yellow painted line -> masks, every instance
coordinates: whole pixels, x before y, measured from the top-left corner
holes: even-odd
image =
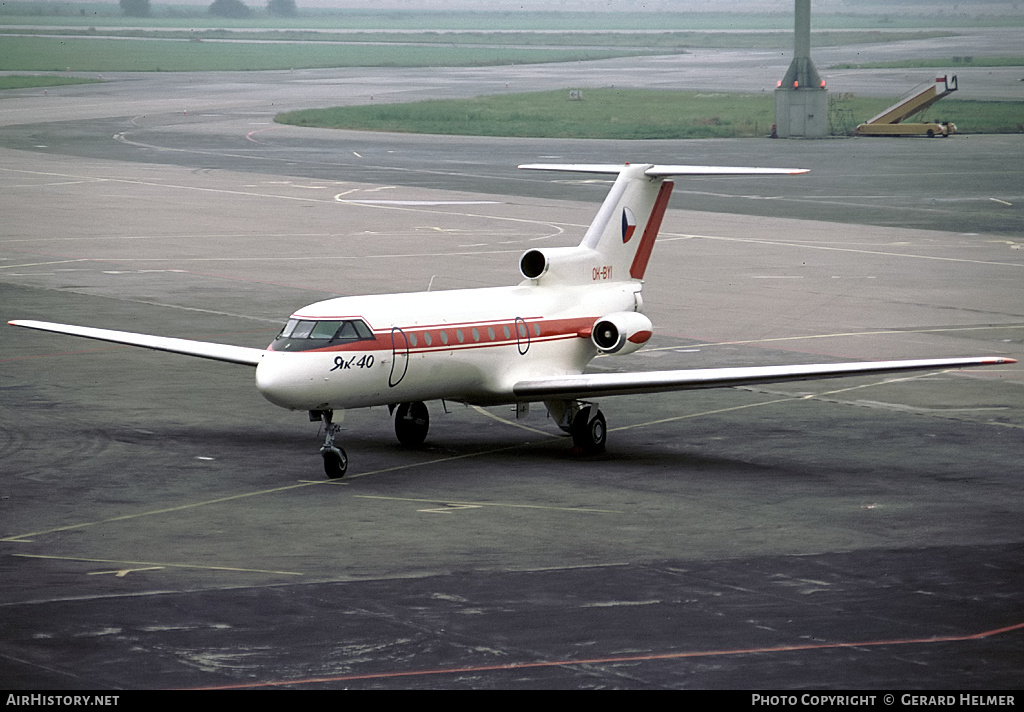
[[[472,409],[485,416],[507,425],[515,427],[544,436],[553,437],[552,433],[528,426],[513,420],[508,419],[494,414],[479,406],[471,406]]]
[[[859,389],[869,388],[928,377],[941,373],[949,373],[952,369],[948,369],[915,374],[910,376],[885,379],[881,381],[838,389],[821,393],[781,398],[773,400],[671,417],[637,424],[610,428],[610,432],[622,431],[683,420],[754,408],[762,407],[801,400],[811,400],[821,398]],[[984,424],[1005,426],[1019,428],[1024,426],[996,422],[982,421],[970,421]]]
[[[446,462],[450,462],[503,452],[536,444],[533,442],[524,442],[480,451],[432,459],[420,462],[394,466],[351,475],[346,474],[345,480],[351,480],[363,477],[388,473],[429,466]],[[551,439],[559,437],[552,435]]]
[[[42,530],[3,538],[0,542],[25,540],[29,538],[59,532],[85,528],[99,525],[174,512],[257,496],[285,491],[324,483],[325,481],[308,481],[297,484],[218,498],[210,500],[132,514],[122,515],[117,517]]]
[[[729,412],[778,404],[786,402],[791,402],[797,398],[782,398],[775,400],[743,405],[677,416],[630,425],[621,426],[609,429],[610,432],[617,432],[640,428],[672,422]]]
[[[22,554],[13,554],[18,557],[65,561],[74,561],[92,563],[118,564],[130,566],[139,566],[161,568],[176,568],[253,573],[300,576],[305,574],[294,572],[254,569],[224,566],[213,566],[193,564],[180,564],[153,562],[127,561],[94,558],[46,555]]]
[[[539,505],[516,504],[495,502],[469,502],[438,499],[410,498],[381,496],[375,495],[353,495],[358,498],[410,502],[478,507],[492,507],[549,510],[558,511],[590,513],[607,513],[622,514],[622,511],[589,508],[571,507],[562,507]]]

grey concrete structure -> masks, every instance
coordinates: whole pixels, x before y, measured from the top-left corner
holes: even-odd
[[[776,135],[780,138],[825,138],[829,133],[827,88],[814,65],[810,52],[811,0],[794,0],[794,56],[788,69],[775,92]]]

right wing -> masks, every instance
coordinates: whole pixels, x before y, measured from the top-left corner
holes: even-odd
[[[976,357],[971,358],[908,360],[895,361],[700,369],[645,372],[581,374],[520,381],[513,385],[513,394],[520,399],[552,400],[593,398],[606,396],[727,387],[790,381],[813,380],[871,374],[995,365],[1016,363],[1015,359],[1000,357]]]
[[[261,349],[159,336],[148,335],[129,332],[28,320],[16,320],[7,322],[11,325],[44,331],[70,335],[198,357],[225,362],[253,366],[258,365],[265,351]]]

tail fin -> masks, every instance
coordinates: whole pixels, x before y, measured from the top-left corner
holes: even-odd
[[[634,165],[576,164],[525,164],[519,169],[609,174],[618,174],[616,180],[579,246],[552,250],[530,250],[521,259],[522,272],[526,278],[540,280],[550,273],[546,281],[577,284],[600,280],[642,280],[672,191],[673,183],[665,179],[675,176],[696,175],[772,175],[804,173],[805,169],[748,168],[638,164]]]

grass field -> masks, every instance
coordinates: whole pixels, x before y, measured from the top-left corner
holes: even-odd
[[[483,97],[477,99],[315,109],[284,113],[274,118],[280,123],[331,128],[454,135],[610,139],[669,139],[753,137],[769,135],[774,118],[774,98],[772,94],[735,94],[603,89],[585,89],[582,100],[569,100],[569,90]],[[1000,133],[1024,131],[1024,102],[946,101],[935,106],[928,117],[954,121],[963,133]],[[843,134],[892,103],[884,99],[851,97],[833,103],[830,113],[836,116],[834,133]]]
[[[617,57],[681,53],[697,48],[790,49],[792,33],[606,32],[543,33],[537,32],[345,32],[262,30],[97,30],[26,30],[0,26],[3,48],[0,54],[0,71],[229,71],[378,66],[407,67],[440,66],[488,66],[514,64],[582,61]],[[948,36],[949,31],[895,32],[816,33],[814,41],[818,47],[847,43],[890,42]]]
[[[510,12],[485,10],[474,12],[333,9],[304,7],[300,1],[297,17],[286,18],[269,15],[264,9],[265,3],[251,0],[247,3],[255,12],[254,17],[240,21],[210,16],[205,5],[176,5],[153,2],[153,17],[126,19],[116,2],[23,2],[7,0],[0,4],[0,25],[22,26],[39,25],[86,28],[124,26],[156,28],[308,28],[362,30],[526,30],[557,31],[632,30],[733,31],[738,29],[791,31],[793,26],[791,4],[777,12],[706,12],[522,11]],[[887,31],[942,27],[1024,27],[1024,12],[1003,13],[971,12],[964,6],[950,18],[936,12],[935,5],[923,5],[920,12],[840,14],[815,10],[814,30],[842,30],[859,29]]]
[[[362,67],[481,66],[511,64],[580,61],[654,53],[631,49],[620,51],[582,48],[455,47],[439,45],[399,45],[381,44],[349,45],[340,43],[242,42],[206,42],[183,40],[133,40],[77,38],[7,37],[2,40],[4,50],[0,57],[0,71],[67,71],[90,72],[139,71],[214,71],[279,70],[309,68]]]
[[[862,63],[843,63],[831,65],[831,69],[867,69],[890,68],[926,68],[939,66],[960,67],[995,67],[1024,66],[1024,56],[986,57],[975,57],[953,56],[955,57],[919,59],[884,62]]]
[[[38,87],[45,87],[80,84],[98,83],[102,80],[94,79],[60,76],[14,75],[0,77],[0,90],[9,89],[18,89]]]

